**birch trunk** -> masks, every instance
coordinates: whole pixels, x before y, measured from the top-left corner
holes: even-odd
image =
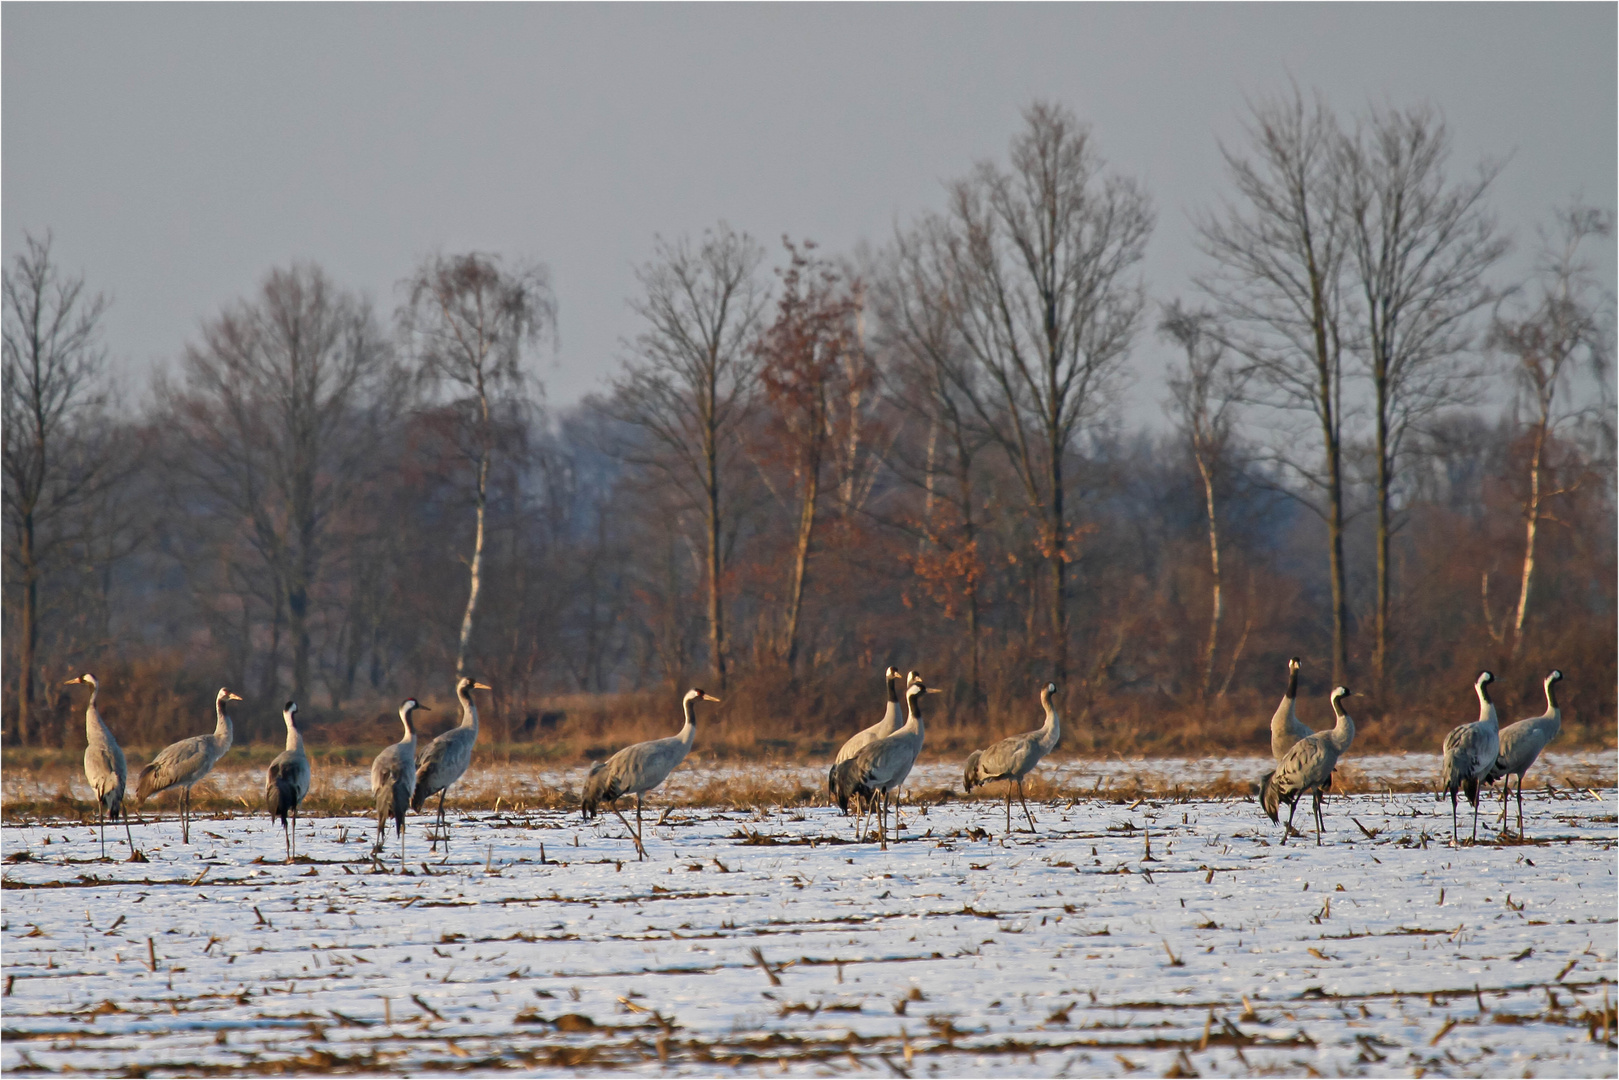
[[[1200,454],[1197,461],[1205,492],[1210,549],[1212,584],[1211,618],[1206,648],[1201,697],[1207,700],[1212,684],[1220,628],[1223,615],[1223,603],[1219,540],[1213,479],[1208,462]]]

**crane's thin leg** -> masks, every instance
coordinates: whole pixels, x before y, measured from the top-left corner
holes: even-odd
[[[1010,814],[1010,806],[1012,791],[1012,783],[1008,780],[1008,785],[1005,791],[1005,829],[1007,837],[1011,835]]]
[[[1524,774],[1520,773],[1516,793],[1518,813],[1519,836],[1520,840],[1524,838],[1523,811],[1522,793],[1523,775]],[[1505,804],[1502,811],[1505,812]]]
[[[103,862],[106,858],[105,837],[105,805],[98,797],[98,824],[100,828],[100,836],[101,858]]]
[[[189,813],[190,791],[189,786],[182,788],[182,838],[184,844],[189,844],[188,825],[189,827]]]
[[[134,855],[134,847],[128,819],[128,811],[123,806],[119,806],[120,816],[126,828],[126,839],[130,848],[131,855]]]
[[[1280,844],[1285,845],[1289,837],[1293,832],[1293,818],[1296,811],[1298,798],[1296,796],[1290,804],[1290,810],[1288,822],[1284,828],[1284,835]]]
[[[1458,802],[1457,791],[1453,788],[1450,792],[1453,806],[1453,837],[1452,848],[1459,846],[1459,827],[1457,818]]]
[[[640,838],[619,809],[615,800],[613,804],[613,812],[625,826],[631,837],[635,845],[638,852],[638,859],[645,859],[645,851]]]
[[[887,792],[883,790],[880,794],[880,801],[878,805],[879,837],[881,850],[887,851],[886,815],[887,807]]]
[[[1036,831],[1035,823],[1026,801],[1021,776],[1017,781],[1017,785],[1019,798],[1029,822],[1031,834]]]
[[[1477,841],[1476,835],[1478,816],[1478,800],[1473,801],[1473,814],[1472,841],[1475,845]]]
[[[292,820],[291,843],[293,857],[296,858],[296,835],[298,823],[298,807],[296,803],[292,810]]]
[[[397,829],[399,838],[400,852],[400,873],[403,874],[405,868],[404,839],[405,830],[402,822],[400,822]]]
[[[1324,821],[1322,810],[1324,799],[1324,793],[1321,789],[1317,789],[1313,794],[1313,812],[1316,820],[1318,833],[1324,828]]]

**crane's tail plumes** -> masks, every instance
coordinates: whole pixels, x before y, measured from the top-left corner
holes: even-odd
[[[596,814],[603,803],[612,803],[619,795],[605,769],[605,762],[598,762],[591,769],[584,788],[581,805],[583,816],[587,819]]]
[[[855,770],[855,758],[849,758],[832,766],[829,772],[829,791],[843,812],[848,813],[850,800],[858,791],[858,780]]]
[[[104,809],[108,821],[117,821],[123,816],[123,788],[119,786],[103,795],[100,800]]]
[[[974,751],[968,758],[965,765],[963,776],[963,780],[965,792],[970,793],[977,784],[981,783],[979,776],[979,763],[982,751]]]
[[[141,769],[137,779],[136,798],[137,804],[143,803],[149,796],[162,789],[158,779],[156,763],[149,763]]]
[[[1469,778],[1464,782],[1463,787],[1467,800],[1472,806],[1477,807],[1479,802],[1479,782],[1477,778]]]
[[[296,790],[290,777],[282,775],[278,769],[272,773],[266,789],[266,808],[272,820],[278,819],[285,825],[291,812],[295,809],[297,800]]]
[[[425,763],[417,769],[416,780],[411,799],[410,807],[413,811],[420,812],[430,796],[436,794],[438,789],[431,789],[426,775],[429,766]]]
[[[390,784],[383,787],[376,795],[377,821],[379,832],[384,830],[389,819],[394,821],[396,828],[396,834],[402,834],[406,817],[407,800],[397,800],[394,785]]]
[[[1260,782],[1260,801],[1262,808],[1273,823],[1279,822],[1279,807],[1281,799],[1279,788],[1275,781],[1275,771],[1265,773]]]

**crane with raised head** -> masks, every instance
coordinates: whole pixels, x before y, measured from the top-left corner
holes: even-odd
[[[849,759],[870,743],[894,733],[902,725],[901,712],[901,687],[902,675],[890,665],[885,672],[885,683],[888,699],[882,718],[876,723],[852,735],[840,748],[828,773],[828,792],[835,796],[832,786],[834,771],[837,765]]]
[[[138,775],[136,797],[138,806],[150,797],[177,786],[182,789],[181,800],[182,842],[189,843],[190,800],[192,787],[206,776],[232,745],[233,725],[227,710],[227,702],[244,700],[224,686],[216,694],[216,726],[214,732],[185,739],[165,747]]]
[[[938,691],[929,689],[918,676],[907,689],[907,721],[897,732],[867,745],[853,757],[834,767],[833,790],[840,807],[846,811],[851,800],[856,796],[875,803],[879,819],[879,838],[882,848],[886,850],[886,808],[889,794],[901,783],[914,764],[925,738],[925,724],[920,704],[924,694]],[[861,827],[857,822],[857,838]]]
[[[96,703],[99,686],[93,675],[87,673],[66,681],[65,685],[85,684],[91,687],[91,695],[85,712],[87,745],[83,760],[86,779],[96,797],[102,858],[106,859],[105,824],[107,820],[123,820],[132,857],[135,852],[123,803],[127,784],[127,768],[125,756],[115,737],[100,716]]]
[[[287,730],[285,749],[272,760],[267,771],[265,791],[265,804],[272,821],[279,818],[283,826],[287,861],[295,858],[298,811],[302,800],[309,790],[311,779],[311,768],[296,718],[298,707],[296,702],[288,700],[283,709],[283,719]]]
[[[1490,700],[1488,686],[1495,678],[1490,671],[1484,670],[1477,676],[1474,686],[1480,705],[1480,720],[1460,725],[1450,731],[1444,740],[1441,779],[1442,790],[1436,797],[1441,801],[1448,792],[1453,806],[1453,847],[1458,845],[1459,827],[1457,819],[1458,790],[1462,790],[1473,807],[1473,839],[1475,843],[1479,802],[1479,784],[1498,759],[1500,744],[1500,726],[1495,704]]]
[[[413,697],[405,699],[399,707],[398,714],[404,728],[404,738],[383,749],[373,761],[370,776],[377,816],[378,840],[372,851],[374,856],[384,851],[386,822],[393,819],[400,846],[400,870],[404,868],[403,836],[406,816],[415,783],[415,756],[416,736],[412,714],[418,711],[430,711]]]
[[[1273,822],[1279,821],[1279,804],[1286,801],[1290,807],[1289,821],[1284,828],[1283,845],[1294,830],[1292,824],[1299,797],[1309,791],[1319,791],[1330,785],[1332,774],[1339,760],[1353,742],[1356,729],[1352,719],[1343,708],[1342,699],[1353,695],[1345,686],[1337,686],[1330,698],[1336,721],[1333,729],[1313,734],[1296,742],[1279,763],[1275,771],[1267,776],[1260,792],[1261,807]],[[1324,822],[1317,803],[1314,808],[1316,824],[1316,843],[1320,845]]]
[[[640,860],[646,857],[642,833],[643,794],[659,786],[685,758],[693,745],[696,724],[695,707],[698,700],[719,703],[720,699],[694,687],[682,697],[684,724],[675,736],[638,743],[624,748],[591,768],[584,786],[581,808],[585,819],[591,818],[604,804],[610,808],[630,832]],[[616,805],[618,799],[633,794],[636,799],[636,826],[632,829]]]
[[[967,759],[963,776],[965,791],[970,793],[975,786],[998,780],[1006,780],[1006,831],[1011,834],[1010,807],[1014,785],[1029,822],[1031,832],[1035,832],[1035,824],[1024,797],[1023,779],[1059,742],[1061,730],[1060,718],[1054,704],[1055,684],[1049,682],[1040,691],[1039,699],[1045,714],[1044,724],[1036,730],[1002,739],[985,749],[974,751]]]
[[[1560,670],[1552,670],[1542,682],[1548,708],[1543,714],[1511,724],[1500,731],[1497,759],[1482,779],[1487,784],[1499,779],[1503,781],[1502,796],[1501,827],[1504,832],[1507,826],[1507,802],[1513,774],[1518,777],[1517,794],[1519,837],[1524,835],[1522,800],[1523,777],[1542,751],[1560,732],[1562,712],[1555,699],[1555,685],[1564,678]]]
[[[479,731],[478,711],[472,696],[472,690],[492,690],[491,686],[464,676],[457,681],[456,693],[460,706],[460,722],[433,740],[418,761],[411,808],[419,812],[433,794],[439,795],[436,824],[430,843],[430,850],[434,850],[441,836],[448,852],[448,836],[444,810],[444,797],[448,787],[459,780],[468,768]]]
[[[1312,735],[1314,731],[1299,720],[1296,711],[1299,672],[1301,668],[1301,660],[1295,656],[1288,660],[1289,679],[1287,689],[1271,720],[1271,743],[1274,761],[1278,763],[1297,742]],[[1321,815],[1321,806],[1324,796],[1323,791],[1317,790],[1312,795],[1314,814],[1318,819]],[[1260,786],[1262,791],[1274,774],[1273,770],[1261,777]]]

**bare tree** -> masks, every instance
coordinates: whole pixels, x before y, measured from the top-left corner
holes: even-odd
[[[979,549],[979,524],[974,468],[990,437],[970,404],[978,373],[958,335],[950,304],[950,250],[947,223],[931,216],[898,238],[877,279],[874,295],[880,326],[879,342],[889,352],[890,394],[902,410],[925,421],[928,431],[923,460],[918,461],[897,441],[889,446],[888,463],[897,475],[924,488],[924,500],[914,568],[922,581],[942,600],[947,617],[954,618],[958,596],[968,638],[970,703],[976,706],[982,696],[980,629],[980,588],[985,569]]]
[[[100,344],[100,322],[109,304],[103,296],[86,294],[83,277],[64,276],[52,259],[50,235],[42,239],[30,235],[4,278],[3,372],[4,506],[11,580],[20,596],[14,625],[17,690],[15,733],[24,745],[34,736],[31,714],[42,616],[40,582],[62,539],[60,522],[99,490],[110,464],[92,423],[103,406],[104,351]]]
[[[1548,516],[1548,503],[1571,490],[1570,484],[1559,483],[1551,457],[1562,428],[1598,415],[1612,441],[1612,402],[1594,410],[1588,403],[1567,403],[1569,384],[1583,367],[1599,387],[1605,386],[1612,357],[1612,301],[1597,285],[1581,249],[1586,240],[1613,235],[1612,214],[1575,203],[1558,214],[1556,233],[1543,237],[1537,273],[1539,280],[1517,310],[1498,313],[1491,331],[1491,344],[1511,361],[1518,389],[1530,406],[1526,437],[1528,445],[1528,489],[1523,501],[1525,544],[1518,597],[1510,630],[1512,656],[1520,651],[1537,568],[1537,544],[1540,525]],[[1488,575],[1484,580],[1487,618]]]
[[[269,273],[256,299],[233,304],[202,328],[201,341],[186,348],[181,387],[165,388],[181,452],[171,464],[193,482],[192,496],[226,522],[241,522],[242,541],[258,555],[268,572],[278,628],[283,612],[291,641],[293,697],[304,699],[310,687],[313,618],[320,590],[329,578],[333,530],[367,477],[387,462],[379,452],[384,428],[397,420],[404,403],[405,382],[366,302],[337,288],[317,266],[301,265]]]
[[[1355,352],[1373,391],[1376,527],[1376,619],[1373,659],[1374,682],[1383,687],[1390,641],[1390,540],[1395,528],[1392,501],[1408,433],[1442,409],[1465,401],[1477,370],[1465,355],[1474,339],[1473,316],[1492,299],[1484,277],[1506,248],[1482,202],[1500,167],[1484,162],[1471,178],[1452,184],[1446,174],[1451,138],[1445,123],[1424,106],[1406,111],[1373,109],[1353,134],[1344,137],[1337,169],[1341,182],[1349,268],[1359,300]]]
[[[1082,429],[1115,397],[1145,301],[1143,288],[1132,272],[1141,259],[1154,222],[1149,197],[1133,179],[1106,175],[1087,128],[1062,106],[1037,101],[1024,114],[1026,129],[1012,141],[1010,171],[986,162],[952,189],[948,215],[951,295],[948,302],[959,337],[983,375],[983,392],[971,395],[975,410],[1006,454],[1022,486],[1029,513],[1036,523],[1049,576],[1048,609],[1054,675],[1060,684],[1067,673],[1068,563],[1073,559],[1066,459]]]
[[[752,238],[721,223],[695,244],[691,240],[658,241],[654,259],[636,272],[645,294],[631,305],[646,322],[610,407],[613,414],[647,432],[659,453],[642,463],[660,468],[700,508],[704,524],[709,660],[715,681],[723,691],[727,682],[724,588],[726,535],[731,507],[726,481],[758,361],[753,346],[767,295],[756,274],[765,252]]]
[[[1229,465],[1236,405],[1245,391],[1246,375],[1231,363],[1208,312],[1188,310],[1177,300],[1166,309],[1158,331],[1185,351],[1184,365],[1171,370],[1169,384],[1171,394],[1169,405],[1188,443],[1202,483],[1208,527],[1211,576],[1211,614],[1199,695],[1206,700],[1212,685],[1224,605],[1217,495]]]
[[[1260,390],[1258,401],[1285,417],[1301,417],[1320,439],[1321,455],[1315,463],[1297,452],[1297,439],[1305,431],[1284,431],[1286,442],[1274,448],[1273,461],[1303,481],[1321,501],[1306,500],[1328,526],[1333,680],[1346,680],[1348,619],[1343,542],[1345,519],[1343,472],[1343,343],[1345,309],[1341,280],[1350,242],[1337,170],[1341,132],[1332,112],[1319,97],[1309,104],[1295,85],[1291,96],[1254,106],[1246,130],[1246,154],[1222,144],[1221,150],[1236,198],[1197,222],[1201,246],[1217,268],[1198,283],[1217,303],[1223,341],[1250,364]]]
[[[473,548],[469,562],[469,592],[457,641],[456,675],[465,672],[482,582],[490,475],[498,447],[498,431],[506,417],[497,414],[523,407],[530,379],[524,368],[525,350],[555,328],[556,308],[545,267],[530,262],[505,270],[495,256],[475,252],[456,256],[435,256],[426,260],[406,285],[409,299],[399,315],[420,375],[447,391],[460,421],[457,442],[472,468],[475,521]]]
[[[775,422],[769,440],[794,477],[799,498],[793,564],[787,603],[777,639],[777,658],[792,672],[798,659],[802,613],[824,473],[857,420],[857,408],[862,394],[874,384],[873,372],[863,358],[852,359],[850,354],[861,352],[856,326],[863,292],[858,282],[850,282],[829,263],[813,256],[813,242],[799,247],[785,241],[791,260],[781,273],[782,287],[775,319],[757,344],[761,362],[759,375]]]

